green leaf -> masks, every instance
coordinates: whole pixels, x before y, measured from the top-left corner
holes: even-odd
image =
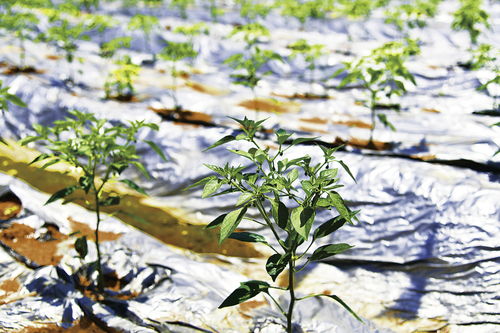
[[[241,195],[238,200],[236,204],[236,206],[239,206],[243,204],[252,199],[253,195],[253,193],[249,193],[248,192],[241,194]]]
[[[221,225],[219,243],[220,244],[230,235],[232,234],[239,224],[247,211],[246,206],[241,208],[233,211],[227,214],[224,218]]]
[[[237,138],[231,135],[227,135],[229,136],[226,136],[217,141],[213,144],[207,148],[202,151],[206,151],[214,148],[221,145],[225,144],[229,142],[237,140],[235,139]]]
[[[248,159],[253,160],[253,156],[249,153],[245,151],[241,150],[237,150],[229,149],[227,150],[235,154],[248,158]]]
[[[79,184],[85,192],[87,195],[92,185],[92,181],[91,178],[86,176],[83,176],[79,178]]]
[[[81,259],[84,259],[88,253],[88,249],[87,238],[86,236],[82,236],[82,237],[77,238],[74,245],[76,251]]]
[[[120,203],[120,197],[118,196],[110,196],[105,199],[100,201],[99,200],[99,204],[104,207],[109,206],[119,205]]]
[[[345,204],[344,201],[340,195],[336,192],[333,191],[328,194],[331,204],[336,208],[339,213],[344,219],[350,223],[352,223],[351,218],[351,213],[349,209]]]
[[[318,261],[329,257],[343,252],[353,248],[354,247],[350,245],[345,243],[341,243],[337,244],[331,244],[322,246],[316,249],[313,253],[309,258],[310,261]]]
[[[295,168],[290,172],[288,173],[287,177],[291,184],[292,183],[299,177],[299,172],[297,168]]]
[[[267,293],[270,286],[267,282],[255,280],[251,280],[246,282],[241,283],[239,287],[232,292],[222,303],[218,308],[222,308],[236,305],[244,302],[256,296],[261,292]]]
[[[53,159],[41,166],[41,169],[45,169],[50,166],[58,163],[62,161],[61,160],[56,158]]]
[[[157,144],[151,141],[147,140],[144,141],[165,161],[168,161],[167,157],[165,155],[161,149],[159,148]]]
[[[337,160],[337,161],[349,175],[353,180],[356,184],[357,182],[355,178],[351,172],[348,166],[341,160]]]
[[[281,229],[286,230],[286,228],[288,224],[288,209],[285,204],[280,201],[272,200],[271,201],[272,209],[271,213],[274,220]]]
[[[320,173],[320,177],[324,177],[330,179],[332,179],[336,177],[338,172],[338,169],[329,169],[325,170],[322,170]]]
[[[220,188],[222,184],[219,179],[215,178],[213,178],[205,184],[202,195],[202,198],[205,198],[209,196],[215,192]]]
[[[313,237],[315,239],[321,238],[326,236],[334,232],[344,225],[347,221],[346,219],[339,215],[327,221],[318,227],[315,231]]]
[[[130,163],[134,165],[147,179],[150,179],[150,176],[148,172],[145,168],[143,164],[137,161],[131,161]]]
[[[270,256],[266,263],[266,271],[268,273],[274,282],[279,275],[285,269],[289,262],[291,254],[290,253],[286,253],[282,255],[280,254],[274,254]]]
[[[221,225],[225,218],[228,214],[223,214],[219,216],[207,225],[206,224],[205,229],[212,229],[217,227],[220,225]]]
[[[29,165],[33,164],[40,161],[53,157],[55,157],[54,156],[50,154],[43,153],[39,155],[28,164]]]
[[[27,107],[27,105],[17,96],[12,94],[8,94],[4,96],[6,97],[5,98],[12,103],[21,107]]]
[[[67,196],[71,195],[75,190],[79,188],[79,186],[75,185],[73,185],[60,190],[56,192],[46,201],[45,205],[46,205],[57,200],[65,198]]]
[[[389,128],[393,131],[396,131],[396,129],[392,123],[388,120],[385,114],[377,114],[378,119],[381,121],[384,126]]]
[[[267,244],[267,243],[266,239],[262,236],[258,234],[249,232],[234,232],[227,238],[235,239],[244,242],[254,242]]]
[[[144,195],[147,195],[147,193],[138,185],[134,182],[130,180],[126,179],[121,179],[119,181],[125,184],[132,189]]]
[[[309,233],[315,218],[315,211],[310,207],[306,207],[300,206],[293,209],[291,213],[291,219],[292,225],[298,234],[307,240]]]
[[[301,143],[314,141],[315,140],[319,138],[320,137],[315,137],[311,138],[297,138],[292,141],[292,145],[296,145]]]
[[[362,323],[364,323],[362,319],[347,305],[344,301],[337,296],[335,295],[320,295],[322,296],[331,298],[338,302],[340,304],[350,313],[359,321]]]

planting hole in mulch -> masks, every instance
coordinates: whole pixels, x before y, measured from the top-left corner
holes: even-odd
[[[442,112],[436,109],[430,108],[423,108],[421,109],[423,112],[434,113],[440,113]]]
[[[124,292],[120,291],[129,283],[123,279],[118,278],[115,272],[111,272],[103,275],[104,294],[97,291],[95,287],[95,283],[89,280],[86,276],[80,275],[78,277],[77,289],[81,291],[85,296],[95,301],[101,301],[108,297],[121,300],[129,300],[134,298],[138,296],[138,293]]]
[[[348,120],[344,121],[333,121],[334,124],[347,126],[350,127],[355,127],[359,128],[372,129],[372,125],[358,120]]]
[[[38,70],[32,66],[19,67],[19,66],[14,65],[10,65],[1,73],[5,75],[27,74],[42,74],[46,71],[40,70]]]
[[[262,112],[262,111],[266,112],[285,113],[297,113],[300,109],[300,104],[296,102],[284,102],[273,99],[257,98],[258,99],[245,100],[237,105],[247,109]]]
[[[228,91],[223,90],[207,85],[198,82],[192,81],[188,81],[184,84],[188,87],[198,92],[215,96],[220,96],[229,94],[228,93]]]
[[[22,208],[22,204],[19,198],[11,192],[8,192],[1,196],[0,197],[0,220],[7,220],[15,217],[21,212]]]
[[[56,226],[52,225],[44,225],[47,231],[37,239],[35,237],[35,229],[26,225],[18,223],[12,223],[12,225],[7,228],[0,231],[0,241],[11,248],[16,252],[41,266],[52,265],[57,265],[60,261],[63,255],[57,255],[58,246],[61,241],[66,240],[69,236],[60,233]]]
[[[200,112],[185,110],[181,109],[181,110],[161,108],[147,107],[158,114],[165,120],[171,121],[175,124],[188,124],[202,126],[216,126],[212,121],[212,117],[204,113]]]
[[[319,100],[336,99],[332,96],[330,96],[326,94],[319,94],[309,93],[305,92],[307,93],[295,93],[291,95],[286,94],[272,93],[273,96],[275,96],[290,99],[314,100]]]

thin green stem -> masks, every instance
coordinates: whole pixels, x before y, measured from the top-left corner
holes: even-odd
[[[281,313],[285,316],[286,316],[286,312],[284,310],[274,297],[269,293],[268,294],[269,296],[279,309]]]
[[[289,261],[289,275],[288,288],[290,296],[290,300],[288,310],[286,317],[287,317],[287,333],[292,333],[293,329],[293,326],[292,321],[294,305],[296,300],[295,296],[294,283],[295,274],[294,269],[294,265],[293,252],[292,255]]]
[[[273,233],[274,236],[277,241],[281,240],[280,239],[280,238],[272,224],[272,222],[266,212],[261,202],[257,200],[256,202],[256,206],[264,219]],[[284,249],[283,250],[287,251],[286,247],[284,247],[280,242],[280,246]]]

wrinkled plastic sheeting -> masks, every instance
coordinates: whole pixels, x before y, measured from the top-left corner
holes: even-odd
[[[53,323],[67,327],[84,315],[100,319],[110,327],[132,332],[214,332],[246,332],[250,330],[263,333],[280,332],[285,319],[272,308],[259,308],[250,322],[234,310],[217,310],[218,306],[229,293],[247,278],[212,264],[192,260],[152,238],[122,224],[111,217],[102,224],[104,230],[123,233],[117,241],[101,243],[105,271],[116,271],[117,277],[128,282],[124,290],[137,293],[137,297],[126,301],[109,298],[101,302],[94,301],[83,295],[75,286],[75,273],[84,268],[73,249],[68,249],[58,266],[48,266],[30,269],[15,261],[5,251],[0,250],[0,280],[16,278],[23,284],[15,300],[0,307],[0,326],[10,330],[18,330],[34,324]],[[54,223],[63,231],[68,231],[67,221],[69,216],[76,217],[82,221],[93,221],[93,214],[73,204],[63,206],[55,202],[44,208],[43,204],[48,196],[31,188],[26,184],[9,176],[0,174],[0,186],[7,186],[21,199],[24,209],[21,216],[13,220],[39,230],[46,222]],[[311,300],[296,306],[297,327],[309,332],[339,332],[382,333],[390,331],[379,329],[369,322],[365,325],[358,322],[342,308],[332,302],[323,302],[319,300]],[[96,259],[95,247],[89,242],[89,257],[85,260],[89,262]],[[59,211],[57,215],[48,216],[46,211]]]

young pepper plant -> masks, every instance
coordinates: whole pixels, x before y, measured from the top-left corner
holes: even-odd
[[[300,39],[295,42],[290,44],[286,47],[292,51],[292,57],[296,57],[299,55],[303,56],[305,61],[307,62],[307,68],[309,71],[309,79],[310,91],[311,97],[313,94],[313,85],[316,81],[315,74],[316,68],[316,64],[319,58],[327,53],[324,51],[325,45],[321,44],[310,44],[304,39]]]
[[[377,114],[377,106],[383,96],[389,98],[394,95],[401,96],[407,91],[405,83],[411,82],[412,84],[416,85],[414,77],[406,67],[405,62],[411,54],[415,52],[414,45],[405,45],[401,42],[387,42],[380,47],[372,50],[370,54],[353,61],[344,63],[347,68],[338,70],[333,76],[336,76],[347,70],[348,74],[342,80],[339,87],[343,87],[349,84],[356,83],[361,83],[364,88],[369,92],[368,106],[371,112],[371,124],[369,144],[373,144],[373,135],[376,124],[376,117],[385,126],[394,131],[396,130],[392,123],[390,123],[385,114]]]
[[[135,90],[133,84],[139,74],[141,67],[133,63],[130,56],[126,55],[114,62],[118,67],[110,72],[104,86],[105,94],[105,98],[115,98],[121,100],[130,101],[135,94]]]
[[[404,34],[409,37],[409,30],[416,28],[422,28],[426,26],[426,21],[428,18],[432,18],[437,14],[439,5],[443,0],[419,0],[415,1],[402,3],[396,6],[392,6],[384,12],[386,16],[385,22],[394,25],[399,30],[406,33]]]
[[[197,57],[198,53],[194,49],[192,43],[188,42],[168,42],[167,46],[163,48],[159,56],[162,60],[170,61],[171,65],[171,75],[173,79],[172,96],[174,103],[174,110],[177,112],[182,110],[182,106],[183,105],[179,104],[177,93],[177,78],[179,77],[179,73],[177,67],[178,62],[184,59]]]
[[[39,21],[37,16],[31,13],[25,12],[14,12],[9,10],[6,13],[0,14],[0,27],[6,30],[10,33],[14,35],[17,39],[19,43],[20,52],[19,57],[19,65],[18,67],[21,71],[26,68],[26,53],[25,40],[35,39],[33,37],[38,34],[35,33],[37,24]]]
[[[490,29],[489,17],[488,13],[482,8],[483,0],[460,0],[461,5],[459,9],[453,13],[452,29],[457,30],[465,30],[469,33],[471,47],[476,46],[478,38],[483,28]]]
[[[215,143],[206,150],[234,141],[246,141],[248,149],[227,149],[232,153],[248,159],[256,169],[246,172],[245,166],[229,166],[205,165],[217,175],[206,177],[190,187],[204,186],[202,197],[211,197],[233,193],[240,194],[233,210],[218,217],[207,225],[207,229],[220,228],[219,244],[229,237],[244,242],[256,242],[265,244],[275,253],[267,259],[266,270],[273,282],[288,268],[288,285],[284,288],[272,285],[266,281],[252,280],[244,282],[223,301],[219,308],[237,305],[250,299],[262,292],[269,296],[286,319],[286,332],[291,333],[293,324],[293,312],[296,303],[309,297],[328,297],[338,302],[354,316],[361,321],[354,311],[336,295],[322,294],[315,294],[299,297],[295,290],[296,274],[311,264],[348,250],[353,247],[345,243],[330,244],[317,247],[311,254],[308,250],[315,246],[320,238],[330,235],[347,223],[352,223],[357,213],[348,209],[337,189],[343,186],[339,184],[338,169],[331,166],[338,164],[352,176],[348,168],[342,161],[335,158],[334,153],[338,148],[331,149],[320,146],[323,153],[323,159],[317,163],[308,155],[290,159],[284,154],[292,147],[301,143],[314,141],[314,138],[292,138],[292,134],[282,130],[275,131],[278,148],[274,153],[257,141],[255,135],[262,127],[263,120],[254,121],[246,119],[236,121],[241,125],[243,133],[236,136],[228,135]],[[235,232],[242,220],[247,220],[268,228],[274,237],[272,242],[256,232]],[[315,225],[317,213],[322,210],[335,210],[338,214],[317,227]],[[287,292],[289,296],[288,309],[279,303],[272,294],[272,290]],[[259,214],[257,219],[246,215],[250,207],[256,208]]]
[[[179,14],[182,19],[187,19],[188,17],[187,12],[187,8],[192,5],[194,4],[194,0],[171,0],[170,5],[172,8],[176,8],[179,10]]]
[[[70,111],[70,117],[54,122],[53,126],[49,127],[38,125],[34,126],[37,135],[27,137],[21,140],[22,145],[37,141],[46,146],[50,153],[42,153],[29,164],[43,162],[42,168],[62,162],[67,163],[82,173],[75,183],[52,194],[47,201],[46,204],[62,199],[66,202],[75,200],[71,195],[78,191],[83,191],[86,195],[90,195],[96,217],[95,244],[97,252],[97,262],[90,264],[97,270],[97,288],[99,292],[103,291],[102,257],[99,240],[99,228],[102,221],[101,212],[103,207],[118,205],[120,201],[120,196],[116,194],[106,194],[104,189],[107,184],[118,181],[139,192],[145,194],[144,190],[131,180],[119,177],[130,165],[135,167],[148,179],[149,175],[137,154],[136,147],[137,140],[136,135],[141,128],[148,127],[153,130],[158,130],[158,125],[137,121],[130,122],[129,126],[112,126],[104,119],[97,119],[93,114],[76,111]],[[166,158],[157,145],[151,141],[144,141],[165,160]],[[83,248],[81,237],[75,245],[78,250]],[[84,257],[85,253],[79,253]]]
[[[273,5],[265,3],[257,3],[251,0],[235,0],[239,7],[240,16],[246,19],[247,23],[255,22],[255,21],[259,16],[264,20],[274,7]]]
[[[153,57],[153,62],[156,58],[156,56],[152,49],[151,40],[151,33],[156,26],[158,26],[159,22],[158,18],[155,16],[144,15],[140,14],[137,14],[131,18],[128,25],[128,29],[133,31],[137,30],[141,30],[144,34],[144,42],[145,50],[150,53]]]

